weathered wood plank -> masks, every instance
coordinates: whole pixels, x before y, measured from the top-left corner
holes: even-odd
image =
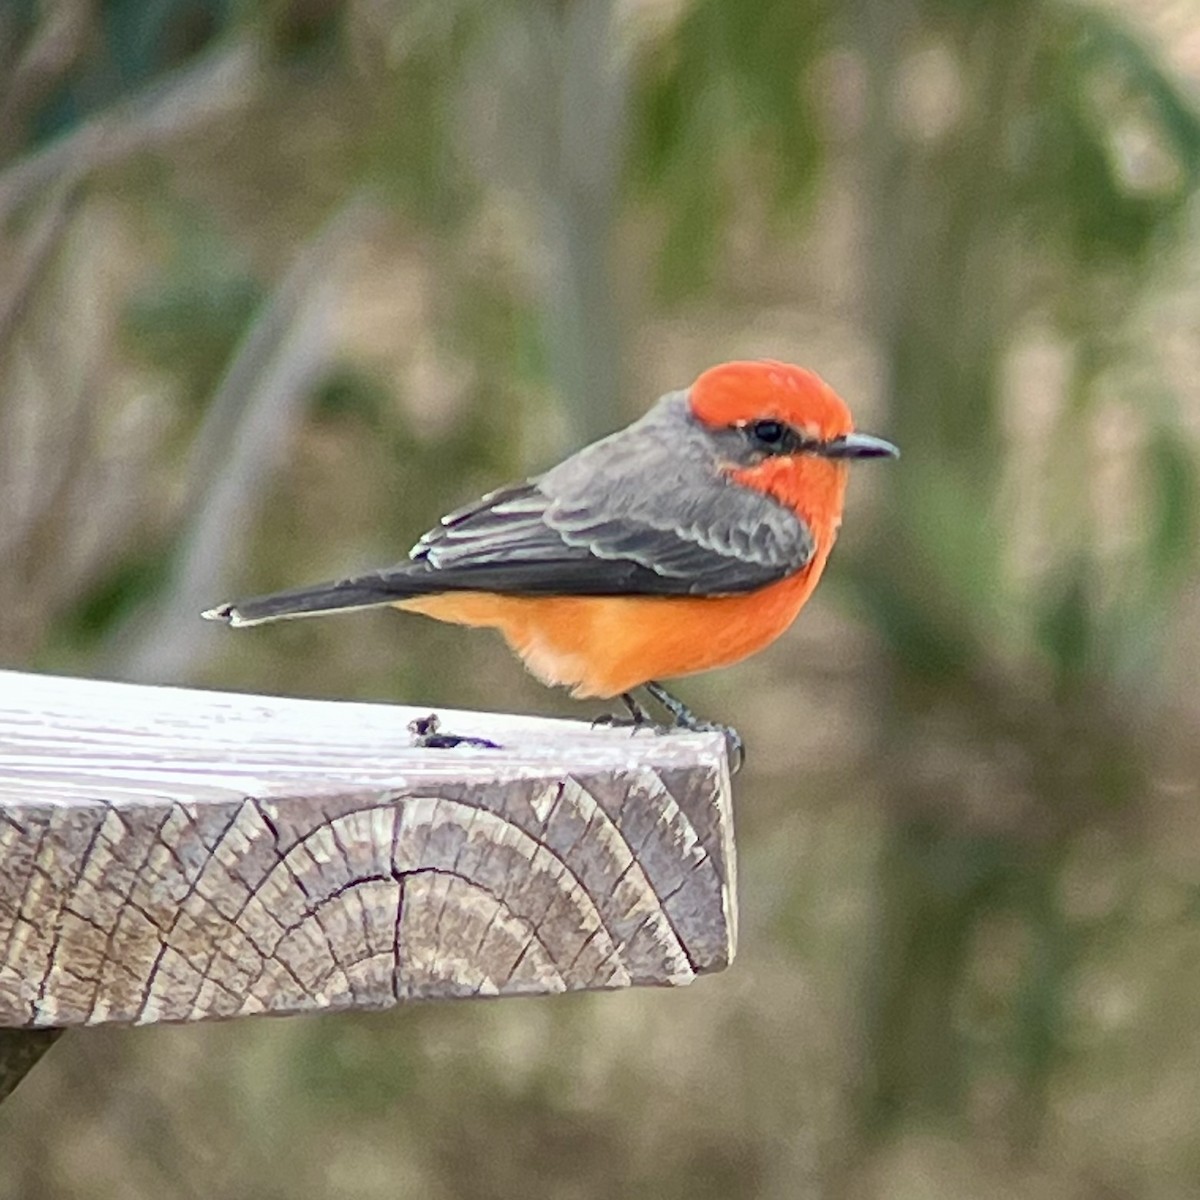
[[[423,710],[148,687],[0,672],[0,1026],[38,1028],[118,1022],[188,1021],[259,1013],[385,1007],[406,1000],[682,983],[730,962],[736,941],[734,861],[724,740],[716,735],[637,736],[564,721],[445,711],[444,727],[495,741],[504,749],[413,749],[406,724]]]

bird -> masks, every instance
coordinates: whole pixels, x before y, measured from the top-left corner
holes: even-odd
[[[788,628],[810,597],[825,568],[840,527],[850,461],[897,458],[900,450],[888,440],[856,430],[849,408],[833,388],[813,371],[773,359],[723,362],[702,372],[689,387],[669,392],[633,423],[584,447],[544,473],[494,491],[442,517],[398,565],[341,579],[219,605],[202,616],[235,627],[385,605],[463,626],[495,628],[536,678],[580,698],[621,699],[629,715],[609,721],[639,727],[655,724],[634,691],[640,687],[670,715],[673,727],[726,732],[741,758],[741,740],[732,728],[702,721],[660,682],[736,663],[766,647]],[[438,747],[476,741],[438,733],[435,721],[423,729]]]

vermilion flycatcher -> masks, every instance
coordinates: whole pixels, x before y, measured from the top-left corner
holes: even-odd
[[[811,371],[774,361],[722,363],[701,374],[690,389],[669,393],[635,423],[581,450],[540,476],[490,494],[448,515],[418,541],[405,562],[378,572],[219,606],[203,616],[238,626],[332,611],[391,605],[453,623],[497,628],[532,673],[546,684],[567,686],[576,697],[623,697],[635,725],[650,719],[631,693],[641,684],[686,728],[709,728],[654,682],[736,662],[772,642],[789,626],[817,584],[840,526],[849,459],[897,457],[898,449],[886,440],[856,432],[848,408],[831,387]]]

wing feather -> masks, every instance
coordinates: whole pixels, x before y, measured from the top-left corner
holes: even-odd
[[[422,566],[428,570],[427,588],[443,590],[491,590],[530,594],[614,594],[711,595],[734,594],[762,587],[802,568],[813,555],[812,532],[789,508],[722,475],[711,437],[695,425],[680,393],[665,399],[639,423],[578,453],[542,477],[491,494],[449,515],[414,546],[410,562],[390,573],[398,586],[412,585]]]

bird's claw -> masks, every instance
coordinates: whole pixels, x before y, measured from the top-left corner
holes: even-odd
[[[744,742],[736,729],[731,726],[701,720],[681,701],[656,682],[650,680],[645,686],[648,693],[674,718],[674,728],[694,732],[717,732],[724,736],[732,773],[736,774],[744,764],[745,758]]]
[[[738,773],[745,761],[745,748],[743,740],[736,728],[727,725],[697,720],[690,724],[678,724],[674,727],[691,732],[708,733],[720,733],[724,737],[732,775]]]
[[[620,693],[620,698],[627,710],[627,716],[621,716],[612,713],[602,714],[593,720],[592,727],[605,726],[613,728],[628,728],[635,734],[643,729],[659,735],[670,731],[656,724],[648,712],[630,692]]]
[[[485,738],[447,733],[441,731],[439,718],[436,713],[431,713],[426,716],[415,719],[407,724],[408,731],[412,737],[414,747],[429,749],[449,749],[463,747],[489,749],[501,749],[499,745]]]
[[[599,715],[592,722],[592,727],[627,728],[634,734],[644,729],[659,736],[679,731],[722,734],[725,740],[732,773],[736,774],[745,762],[744,743],[739,733],[733,727],[701,720],[680,701],[656,683],[646,684],[648,692],[665,708],[672,718],[670,727],[657,724],[643,706],[630,694],[624,693],[621,698],[629,711],[628,717],[610,713]]]

